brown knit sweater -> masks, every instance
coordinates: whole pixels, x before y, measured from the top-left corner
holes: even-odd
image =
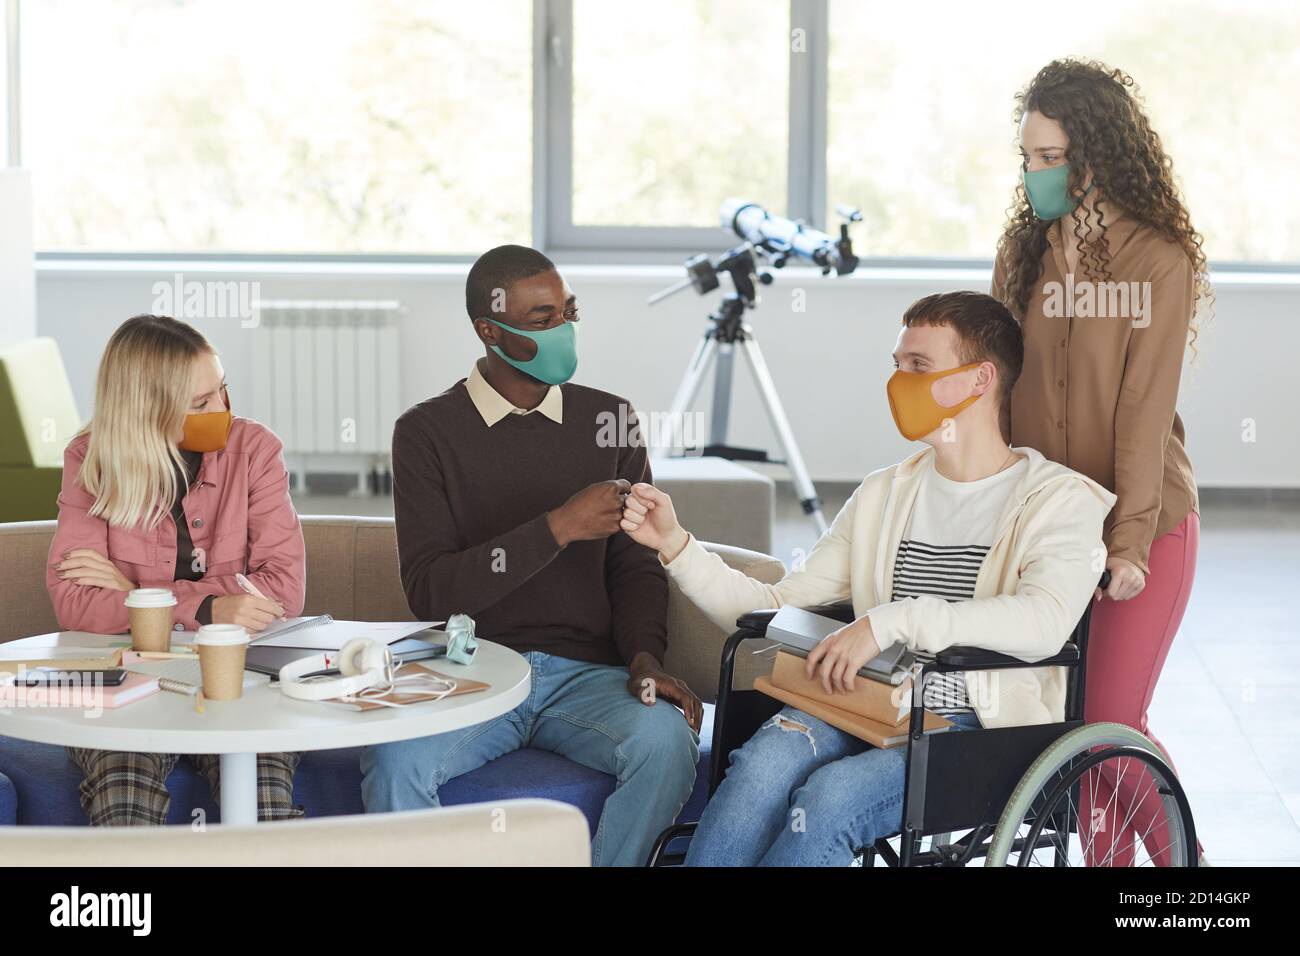
[[[548,527],[547,514],[588,484],[620,477],[632,482],[652,480],[645,447],[602,447],[597,441],[600,412],[618,414],[623,398],[574,384],[562,385],[563,424],[539,414],[510,414],[489,428],[472,402],[463,379],[445,392],[408,409],[397,421],[393,438],[394,499],[401,577],[410,608],[419,619],[442,620],[459,611],[475,618],[477,635],[521,651],[538,651],[596,664],[627,665],[640,650],[664,660],[667,580],[654,552],[619,533],[606,539],[574,542],[561,549]]]

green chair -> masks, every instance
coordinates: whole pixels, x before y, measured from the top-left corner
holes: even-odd
[[[61,483],[64,447],[81,425],[68,377],[56,342],[49,338],[38,338],[0,349],[0,522],[48,519],[58,517],[57,497]]]

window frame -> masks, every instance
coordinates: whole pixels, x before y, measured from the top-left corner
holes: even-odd
[[[21,139],[19,134],[21,122],[20,77],[20,59],[19,0],[5,0],[3,27],[0,31],[5,49],[4,74],[5,127],[6,131],[5,144],[6,166],[12,168],[21,166]]]
[[[534,62],[535,89],[542,89],[542,114],[535,114],[534,143],[540,145],[540,167],[534,170],[535,191],[546,197],[545,209],[535,219],[535,240],[550,254],[580,261],[597,253],[602,261],[639,261],[680,258],[705,250],[719,249],[730,235],[720,227],[582,226],[572,222],[573,127],[573,0],[535,0],[535,31],[540,35]],[[789,57],[786,215],[820,229],[826,186],[827,65],[829,0],[790,0],[787,30]],[[805,31],[806,49],[796,52],[790,39],[796,27]]]

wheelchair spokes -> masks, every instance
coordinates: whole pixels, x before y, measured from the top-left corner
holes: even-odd
[[[1196,865],[1194,827],[1186,799],[1171,769],[1153,748],[1111,741],[1084,749],[1074,742],[1076,751],[1054,768],[1036,767],[1026,774],[1027,789],[1035,790],[1029,800],[1020,789],[1005,812],[994,841],[1002,865],[1031,866],[1100,866],[1123,867]],[[1028,810],[1017,819],[1011,811],[1017,804]],[[999,865],[991,851],[990,865]]]

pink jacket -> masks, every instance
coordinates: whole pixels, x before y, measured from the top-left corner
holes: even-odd
[[[57,527],[47,562],[47,584],[60,629],[119,634],[129,630],[126,592],[76,584],[57,577],[54,567],[68,551],[86,547],[106,556],[126,577],[140,587],[172,588],[179,602],[172,611],[176,629],[197,629],[196,613],[205,596],[242,593],[233,575],[242,571],[261,592],[281,603],[287,616],[301,615],[305,600],[305,546],[300,523],[290,499],[281,440],[263,424],[235,416],[225,449],[204,454],[197,478],[181,502],[195,547],[205,553],[207,567],[201,581],[174,581],[177,541],[176,523],[167,515],[153,531],[108,525],[105,520],[87,515],[94,498],[76,481],[88,444],[88,436],[77,437],[66,447]]]

